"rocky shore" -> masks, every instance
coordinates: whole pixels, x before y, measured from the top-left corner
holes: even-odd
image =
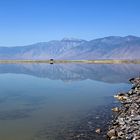
[[[121,107],[116,107],[111,110],[115,112],[116,112],[116,116],[114,120],[112,121],[108,131],[107,134],[107,139],[110,140],[140,140],[140,77],[136,78],[134,78],[130,79],[131,84],[132,82],[132,86],[131,90],[126,93],[118,93],[120,94],[113,96],[118,99],[121,105],[119,106]]]

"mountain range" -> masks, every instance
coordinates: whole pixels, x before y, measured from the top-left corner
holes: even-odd
[[[21,59],[19,60],[26,59],[32,59],[37,60],[35,59],[42,60],[54,58],[52,59],[79,60],[83,60],[104,59],[140,59],[140,54],[139,56],[140,50],[140,37],[133,36],[129,35],[129,36],[122,37],[118,36],[111,36],[92,40],[88,41],[80,39],[69,38],[65,38],[59,41],[55,40],[47,42],[42,42],[30,45],[25,46],[5,47],[0,47],[0,59]]]

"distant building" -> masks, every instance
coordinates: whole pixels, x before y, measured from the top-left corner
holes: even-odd
[[[50,64],[53,64],[54,63],[54,59],[50,59]]]

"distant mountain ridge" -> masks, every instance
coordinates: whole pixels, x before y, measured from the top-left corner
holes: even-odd
[[[92,40],[88,41],[80,39],[69,38],[65,38],[59,41],[55,40],[47,42],[42,42],[30,45],[25,46],[9,47],[0,47],[0,59],[37,59],[41,60],[53,58],[56,59],[63,59],[68,60],[66,59],[73,60],[79,60],[83,59],[87,60],[98,59],[140,59],[140,54],[139,56],[140,50],[140,37],[132,36],[127,36],[123,37],[117,36],[111,36]]]

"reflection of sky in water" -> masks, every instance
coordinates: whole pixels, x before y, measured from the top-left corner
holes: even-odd
[[[99,106],[107,104],[113,100],[112,95],[119,91],[123,91],[129,88],[131,85],[121,83],[115,84],[93,81],[95,80],[85,80],[72,82],[67,79],[66,81],[58,80],[51,80],[47,78],[39,78],[23,74],[0,74],[0,124],[1,122],[0,131],[0,139],[7,140],[43,140],[47,138],[50,140],[55,140],[54,132],[58,131],[58,133],[63,132],[63,129],[67,129],[71,126],[76,124],[80,118],[85,116],[88,111],[93,110]],[[86,73],[88,74],[88,70]],[[90,73],[91,76],[91,70]]]

